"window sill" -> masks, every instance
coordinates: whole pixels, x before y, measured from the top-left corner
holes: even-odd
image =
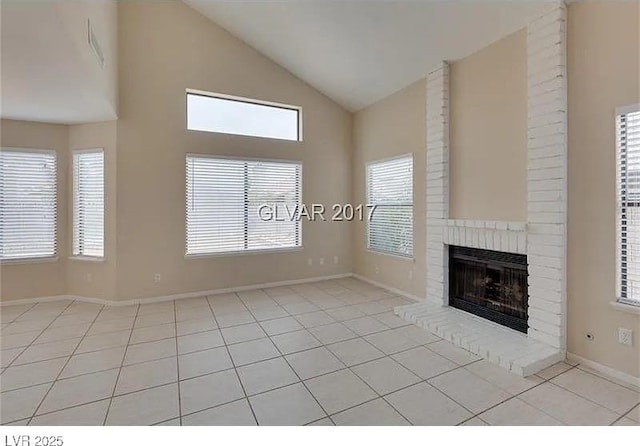
[[[240,251],[226,252],[206,254],[195,254],[191,255],[189,254],[185,255],[185,260],[211,259],[223,257],[229,257],[249,255],[266,254],[288,253],[293,252],[298,252],[304,250],[303,246],[298,247],[284,248],[263,249]]]
[[[48,257],[30,258],[12,259],[0,260],[0,265],[18,265],[22,264],[43,263],[48,263],[57,262],[59,258],[57,256],[53,257]]]
[[[69,260],[78,261],[94,262],[99,263],[104,262],[106,261],[105,257],[85,256],[80,256],[72,256],[68,258]]]
[[[611,301],[610,304],[615,310],[632,314],[640,315],[640,304],[629,303],[618,301]]]
[[[402,256],[402,255],[390,253],[382,251],[372,250],[374,249],[367,248],[366,251],[373,254],[380,255],[381,255],[394,258],[399,260],[414,263],[416,258],[412,257]]]

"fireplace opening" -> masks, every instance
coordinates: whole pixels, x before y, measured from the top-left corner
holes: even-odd
[[[471,248],[454,246],[449,246],[449,305],[519,331],[527,333],[528,306],[527,257],[523,255]]]

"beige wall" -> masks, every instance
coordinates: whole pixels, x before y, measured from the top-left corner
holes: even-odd
[[[450,217],[456,219],[525,221],[527,216],[526,170],[527,162],[527,73],[526,30],[523,29],[502,39],[475,53],[450,65]]]
[[[568,187],[569,224],[568,232],[568,351],[635,376],[640,376],[640,316],[614,310],[608,303],[615,300],[616,286],[615,218],[616,214],[615,169],[616,156],[614,116],[615,107],[639,103],[639,8],[637,3],[603,3],[576,3],[569,6],[568,27],[569,136]],[[617,342],[617,327],[634,328],[634,347],[626,347]],[[588,331],[594,334],[594,340],[588,341],[585,336]]]
[[[116,121],[100,123],[69,126],[68,172],[67,170],[69,206],[67,219],[71,223],[73,219],[72,192],[73,185],[72,160],[73,150],[100,148],[104,149],[105,165],[105,255],[102,261],[70,258],[67,263],[67,293],[72,295],[113,300],[116,296],[116,226],[117,222],[116,203],[116,147],[117,125]],[[69,253],[71,256],[73,229],[70,223],[67,228],[67,238],[69,242]]]
[[[57,261],[4,263],[0,269],[0,300],[6,300],[28,298],[66,294],[66,280],[65,269],[68,250],[66,233],[67,221],[67,177],[63,174],[67,169],[67,159],[66,155],[69,137],[68,127],[61,125],[46,124],[9,120],[2,120],[0,124],[0,143],[1,147],[22,148],[55,149],[57,153],[57,167],[59,180],[57,187]]]
[[[122,2],[119,6],[119,51],[120,119],[118,125],[117,213],[118,217],[117,255],[118,299],[124,299],[182,293],[351,272],[350,252],[351,248],[349,223],[328,222],[303,223],[303,251],[283,253],[225,256],[185,261],[185,155],[189,152],[236,156],[303,160],[303,199],[305,203],[344,203],[350,200],[350,173],[351,115],[295,77],[181,2]],[[303,106],[304,143],[189,131],[185,129],[185,88],[192,88]],[[161,273],[161,281],[154,284],[154,273]],[[333,256],[338,256],[338,264],[333,263]],[[321,257],[325,259],[324,265],[318,265]],[[307,262],[308,257],[314,261],[311,267]]]
[[[414,166],[414,260],[409,260],[366,250],[366,223],[358,222],[353,225],[354,272],[370,279],[398,289],[422,299],[426,294],[425,270],[426,254],[426,199],[425,195],[426,137],[426,82],[421,80],[386,98],[356,113],[354,120],[354,140],[352,202],[356,205],[361,203],[366,205],[366,171],[365,166],[367,162],[412,153]]]

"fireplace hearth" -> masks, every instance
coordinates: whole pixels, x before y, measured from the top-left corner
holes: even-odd
[[[523,255],[465,247],[449,246],[449,305],[519,331],[526,333],[528,328],[528,289],[527,256]]]

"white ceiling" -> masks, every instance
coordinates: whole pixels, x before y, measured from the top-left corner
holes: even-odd
[[[527,19],[545,6],[542,0],[487,1],[475,0],[398,0],[394,1],[360,0],[286,0],[240,1],[218,0],[182,0],[271,59],[351,111],[356,111],[377,101],[423,77],[442,60],[456,60],[474,52],[495,41],[525,26]]]

